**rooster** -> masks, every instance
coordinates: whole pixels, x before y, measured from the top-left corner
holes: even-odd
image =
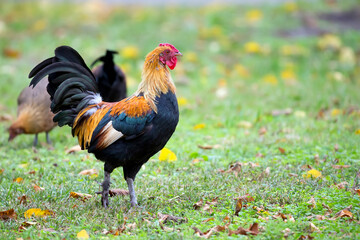
[[[107,50],[105,56],[102,56],[95,60],[91,65],[92,68],[99,61],[103,62],[103,64],[95,67],[92,71],[98,84],[98,89],[103,101],[110,102],[114,102],[119,101],[127,97],[126,83],[126,79],[125,75],[118,66],[114,63],[113,59],[113,55],[118,53],[115,51]]]
[[[48,75],[49,82],[47,88],[52,100],[51,109],[55,114],[54,121],[58,122],[59,126],[68,125],[72,128],[72,136],[77,136],[79,144],[82,149],[87,149],[89,153],[93,153],[96,158],[104,162],[104,180],[101,184],[102,188],[101,195],[101,203],[106,209],[109,205],[109,199],[110,175],[116,167],[123,167],[124,177],[128,185],[131,207],[138,206],[134,186],[135,177],[143,164],[151,157],[163,148],[174,132],[179,120],[179,114],[175,88],[169,69],[173,70],[177,63],[177,57],[182,55],[172,44],[161,44],[146,56],[142,74],[142,80],[134,94],[118,102],[104,102],[99,94],[95,77],[77,51],[67,46],[62,46],[55,49],[55,56],[47,59],[40,63],[30,72],[29,76],[32,80],[29,86],[35,86],[44,77]]]
[[[19,134],[35,134],[35,137],[33,143],[34,148],[38,143],[38,134],[42,132],[46,132],[46,140],[49,145],[51,142],[49,137],[49,133],[57,124],[52,121],[54,114],[50,110],[50,105],[51,103],[49,94],[46,91],[47,82],[48,82],[46,78],[43,78],[35,88],[27,87],[23,89],[19,96],[17,100],[18,108],[16,121],[8,128],[9,136],[8,140],[11,141]]]

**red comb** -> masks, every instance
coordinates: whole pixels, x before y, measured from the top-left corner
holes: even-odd
[[[173,50],[177,52],[179,52],[174,46],[168,43],[160,43],[159,46],[165,46],[169,47]]]

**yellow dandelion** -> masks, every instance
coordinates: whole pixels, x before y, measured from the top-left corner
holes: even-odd
[[[251,41],[253,42],[249,42],[245,43],[244,48],[245,52],[248,53],[261,53],[261,47],[258,43]]]
[[[341,114],[342,113],[341,109],[340,109],[334,108],[336,109],[332,109],[331,112],[331,116],[334,117],[335,117]]]
[[[318,40],[318,47],[321,49],[339,49],[342,45],[341,39],[337,36],[332,34],[326,34]]]
[[[139,51],[137,47],[135,46],[126,46],[128,47],[124,47],[121,52],[121,56],[125,58],[126,59],[136,59],[138,57],[139,53]]]
[[[181,107],[186,106],[188,104],[188,100],[187,99],[183,97],[179,97],[178,100],[178,105]]]
[[[259,10],[257,9],[253,9],[248,11],[247,11],[245,15],[246,21],[249,23],[256,23],[260,21],[263,17],[263,13]]]
[[[287,2],[284,4],[284,8],[286,12],[294,12],[298,10],[298,5],[294,2]]]
[[[174,152],[173,153],[170,149],[166,148],[163,148],[160,152],[159,157],[159,161],[162,161],[173,162],[177,160],[177,157]]]
[[[248,69],[244,66],[240,64],[236,64],[234,67],[235,70],[238,75],[242,77],[249,77],[250,74],[249,73]]]
[[[355,132],[356,135],[360,135],[360,129],[357,129]]]
[[[281,72],[281,78],[285,80],[291,80],[296,79],[296,76],[293,70],[291,69],[285,69],[285,70]]]
[[[303,174],[303,177],[306,178],[318,178],[322,176],[321,172],[315,169],[313,169],[309,170],[306,174]]]
[[[203,123],[198,123],[200,124],[196,124],[193,128],[195,130],[197,130],[205,128],[206,125]]]
[[[264,76],[262,80],[266,83],[269,84],[273,85],[277,85],[278,83],[277,77],[273,74],[268,74]]]

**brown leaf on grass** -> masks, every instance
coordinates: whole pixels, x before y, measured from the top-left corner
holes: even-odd
[[[20,183],[23,181],[23,178],[19,177],[17,178],[15,178],[14,177],[13,182]]]
[[[352,166],[350,165],[332,165],[333,168],[336,169],[350,168]]]
[[[258,158],[262,158],[265,156],[261,153],[259,152],[257,153],[256,153],[255,157]]]
[[[80,151],[81,151],[81,149],[80,145],[76,145],[70,148],[65,151],[66,154],[74,153]]]
[[[276,219],[281,219],[285,222],[289,221],[291,222],[295,222],[295,219],[291,216],[293,215],[286,215],[280,212],[276,215],[271,216]]]
[[[36,192],[41,191],[45,190],[44,189],[44,188],[39,186],[35,184],[32,185],[34,189]]]
[[[126,221],[124,221],[124,223],[116,229],[106,230],[105,228],[102,232],[102,233],[107,235],[108,234],[113,234],[111,235],[117,236],[124,232],[126,229],[126,225],[125,227]]]
[[[268,176],[270,175],[270,167],[267,167],[264,172],[265,175]]]
[[[308,207],[309,208],[315,208],[316,204],[316,202],[313,196],[312,195],[310,199],[307,203],[309,204]]]
[[[267,133],[267,129],[265,127],[261,127],[258,132],[259,135],[261,136],[266,134]]]
[[[3,122],[12,121],[13,117],[11,115],[7,114],[1,114],[0,117],[0,122]]]
[[[193,207],[195,210],[199,210],[203,205],[203,199],[199,199],[201,200],[197,202],[193,205]]]
[[[314,224],[310,222],[309,225],[309,229],[311,233],[316,232],[321,232],[319,228],[314,225]]]
[[[351,212],[350,211],[352,207],[352,205],[349,206],[338,212],[337,212],[332,220],[334,219],[346,217],[352,218],[353,216]]]
[[[94,175],[98,175],[99,171],[96,169],[87,169],[85,170],[84,170],[78,173],[80,174],[77,175],[86,175],[90,176]]]
[[[221,232],[225,231],[226,228],[227,227],[218,225],[204,232],[200,231],[198,228],[194,227],[193,226],[193,230],[196,232],[194,234],[196,235],[207,239],[208,238],[213,234],[219,232]]]
[[[335,185],[338,189],[344,189],[348,183],[349,182],[344,181],[344,182],[339,183]]]
[[[11,210],[4,211],[0,211],[0,219],[3,220],[15,219],[17,218],[17,214],[15,213],[14,209],[9,209]]]
[[[250,235],[248,234],[254,235],[258,235],[259,233],[259,228],[258,223],[254,223],[248,228],[250,229],[245,229],[242,227],[240,227],[236,230],[235,231],[229,230],[228,236],[230,236],[234,234],[237,235]]]
[[[217,145],[198,145],[199,148],[202,149],[206,150],[217,149],[221,147],[219,144],[215,144]]]
[[[109,196],[111,197],[119,195],[124,196],[129,195],[129,191],[124,189],[110,189],[109,192]]]
[[[311,236],[309,235],[308,235],[304,236],[306,235],[301,235],[298,240],[311,240],[315,238]]]
[[[31,175],[29,174],[35,174],[37,172],[34,170],[32,170],[26,173],[27,174]]]
[[[5,170],[6,169],[0,169],[0,174],[2,174]]]
[[[180,223],[187,222],[187,219],[185,218],[174,216],[166,214],[158,213],[159,222],[164,223],[168,222],[169,221],[175,222],[176,223]]]
[[[283,148],[279,147],[278,150],[279,150],[281,154],[285,154],[286,152],[287,151]]]
[[[70,192],[70,197],[73,198],[79,198],[83,201],[87,200],[93,197],[92,195],[83,193],[74,192]]]
[[[219,170],[219,172],[224,173],[232,173],[232,171],[237,178],[239,172],[240,173],[241,171],[242,163],[241,163],[235,162],[237,163],[231,164],[229,169],[225,171],[226,170]]]
[[[308,164],[306,164],[300,167],[302,170],[306,170],[310,169],[310,170],[314,168],[310,165]]]
[[[290,230],[292,229],[287,228],[285,229],[282,231],[280,231],[284,234],[284,238],[290,237],[288,236],[294,233]]]
[[[261,165],[258,163],[249,162],[249,165],[253,168],[258,167]]]
[[[214,220],[213,216],[212,218],[205,219],[205,220],[201,222],[204,223],[211,221],[215,221]]]
[[[324,220],[327,218],[325,216],[321,215],[317,215],[316,214],[315,219],[320,220]]]
[[[355,191],[360,197],[360,189],[355,189]]]
[[[287,109],[273,110],[271,113],[271,115],[273,116],[288,115],[289,115],[294,111],[290,108],[285,108]]]
[[[298,174],[293,173],[289,173],[289,176],[296,177],[298,177]]]
[[[37,222],[29,221],[24,221],[22,224],[22,226],[27,227],[32,226],[37,224]]]
[[[330,208],[330,207],[323,203],[322,202],[322,206],[326,209],[327,209],[327,213],[329,214],[333,212]]]
[[[164,225],[162,222],[159,222],[159,225],[162,230],[166,232],[172,232],[176,229],[172,228],[165,226]]]
[[[3,50],[3,54],[5,57],[12,58],[19,58],[21,54],[20,55],[20,51],[10,48],[4,48]]]
[[[26,195],[23,195],[19,197],[18,196],[19,204],[23,204],[26,205],[27,203],[27,199]]]
[[[241,197],[240,199],[239,197],[236,201],[235,208],[235,215],[238,216],[238,214],[241,210],[243,206],[242,201]]]
[[[255,200],[254,199],[250,194],[246,193],[245,195],[238,197],[239,198],[247,202],[251,202]]]

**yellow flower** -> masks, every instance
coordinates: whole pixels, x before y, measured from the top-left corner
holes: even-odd
[[[127,59],[136,59],[138,57],[139,53],[139,51],[137,47],[135,46],[126,46],[128,47],[124,47],[121,52],[121,56]]]
[[[285,70],[281,72],[281,75],[282,79],[287,80],[292,80],[296,79],[295,73],[294,73],[292,69],[285,69]]]
[[[174,152],[173,153],[170,149],[166,148],[163,148],[160,152],[159,157],[159,161],[163,161],[172,162],[177,160],[177,158]]]
[[[44,217],[50,215],[54,215],[54,212],[53,212],[49,210],[42,210],[39,208],[30,208],[32,209],[28,209],[24,214],[25,219],[26,218],[30,218],[33,215],[37,217]]]
[[[249,73],[248,69],[244,66],[240,64],[236,64],[234,67],[235,70],[238,75],[242,77],[249,77],[250,74]]]
[[[340,49],[339,60],[339,61],[346,64],[353,65],[356,63],[356,57],[353,49],[349,47],[343,47]]]
[[[284,4],[284,8],[286,12],[294,12],[298,10],[298,7],[296,3],[294,2],[287,2]]]
[[[238,127],[248,129],[252,128],[252,126],[253,126],[251,122],[247,121],[240,121],[237,125]]]
[[[331,114],[332,118],[333,117],[340,115],[342,111],[340,110],[342,109],[332,109]]]
[[[188,104],[188,100],[187,99],[183,97],[179,97],[178,100],[178,105],[181,107],[186,106]]]
[[[326,34],[318,40],[318,47],[321,49],[329,49],[327,48],[334,49],[339,49],[342,45],[341,39],[338,36],[330,34]]]
[[[322,176],[321,172],[315,169],[313,169],[309,170],[306,174],[303,174],[303,177],[306,178],[317,178]]]
[[[196,124],[194,127],[194,130],[197,130],[205,128],[206,125],[203,123],[198,123],[200,124]]]
[[[261,47],[258,43],[254,42],[247,42],[246,44],[245,42],[244,48],[245,52],[250,53],[261,53]]]
[[[246,17],[246,21],[250,23],[255,23],[260,21],[263,17],[263,15],[261,11],[257,9],[252,9],[254,10],[250,10],[246,12],[245,17]]]
[[[194,52],[188,52],[184,53],[184,61],[189,62],[190,62],[194,63],[198,61],[198,57],[196,53]]]
[[[264,76],[263,79],[264,82],[272,85],[277,85],[278,83],[278,81],[275,75],[271,74],[268,74]]]
[[[41,31],[45,29],[47,25],[47,23],[45,19],[40,19],[42,20],[38,20],[33,24],[32,29],[34,31]]]
[[[356,135],[360,135],[360,129],[357,129],[355,132]]]
[[[77,239],[82,240],[90,239],[89,238],[89,236],[87,232],[85,231],[87,230],[81,230],[81,231],[77,233]]]

